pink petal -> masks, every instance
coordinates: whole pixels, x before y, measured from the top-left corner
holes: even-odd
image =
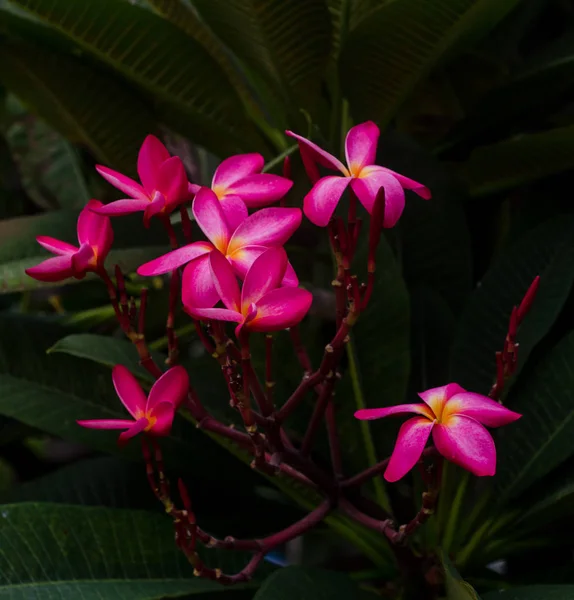
[[[205,254],[191,262],[186,266],[183,272],[182,285],[182,302],[187,309],[194,307],[203,308],[213,308],[220,300],[219,294],[215,286],[211,270],[209,254]]]
[[[202,186],[196,184],[190,183],[188,183],[188,191],[189,195],[194,196],[200,190]]]
[[[395,446],[388,465],[384,474],[384,478],[390,482],[394,482],[400,479],[413,468],[418,461],[424,449],[434,425],[434,422],[422,417],[416,417],[406,421],[400,428]]]
[[[284,277],[281,283],[281,287],[298,287],[299,283],[298,277],[293,267],[289,261],[287,265]]]
[[[281,176],[270,174],[256,174],[244,178],[231,185],[228,189],[228,193],[240,196],[248,207],[258,207],[270,204],[282,198],[291,189],[293,182]]]
[[[255,260],[247,273],[242,287],[241,298],[242,313],[246,315],[251,304],[255,304],[266,294],[272,290],[279,287],[282,280],[285,274],[287,263],[287,256],[285,250],[281,247],[267,249]]]
[[[238,312],[226,309],[218,308],[204,308],[190,307],[186,305],[185,308],[192,317],[202,320],[217,320],[221,321],[242,323],[244,319],[242,314]]]
[[[112,216],[122,216],[146,210],[150,203],[150,199],[121,199],[99,207],[92,208],[92,210],[99,215]]]
[[[95,429],[127,429],[134,425],[135,421],[129,420],[110,419],[106,420],[77,420],[76,422],[81,426],[86,428]]]
[[[188,391],[189,387],[189,378],[186,370],[181,366],[175,366],[166,371],[154,384],[151,389],[148,398],[145,412],[155,417],[154,409],[161,403],[168,403],[175,411],[180,406]]]
[[[315,154],[313,150],[312,150],[304,144],[298,141],[298,146],[302,162],[306,173],[312,185],[314,185],[320,178],[320,172],[318,167],[314,159]]]
[[[302,217],[300,209],[296,208],[268,208],[259,210],[246,218],[236,230],[231,238],[227,250],[228,255],[245,246],[282,246],[291,236],[301,223]]]
[[[362,169],[359,177],[352,180],[351,184],[354,192],[369,214],[371,214],[374,202],[379,189],[383,187],[385,191],[385,203],[383,227],[388,228],[393,227],[397,222],[403,212],[405,203],[405,197],[403,189],[397,180],[382,168],[373,166]]]
[[[113,242],[113,231],[109,217],[103,216],[93,211],[105,205],[98,200],[90,200],[81,212],[79,216],[77,225],[78,239],[80,244],[88,244],[94,248],[100,260],[103,260],[109,251]]]
[[[77,252],[72,257],[72,267],[75,277],[82,276],[88,270],[94,267],[94,261],[95,256],[93,248],[87,244],[83,244]]]
[[[132,373],[124,365],[116,365],[113,369],[112,374],[112,378],[115,389],[118,396],[125,407],[132,416],[137,420],[145,411],[147,399],[140,385]]]
[[[197,194],[193,202],[192,211],[196,221],[204,233],[217,249],[225,253],[226,252],[230,236],[229,228],[219,201],[214,193],[210,190],[206,188],[202,188]]]
[[[238,196],[231,195],[227,195],[220,199],[220,204],[224,214],[230,232],[234,232],[237,228],[248,216],[248,211],[246,206],[242,199]]]
[[[236,274],[240,279],[244,279],[249,269],[255,260],[257,258],[269,248],[263,246],[246,246],[237,250],[231,255],[227,256],[233,267]],[[292,265],[288,261],[283,281],[282,279],[281,286],[286,287],[297,287],[300,283]]]
[[[427,404],[436,416],[437,418],[441,418],[444,407],[448,399],[454,395],[465,391],[462,387],[455,383],[452,383],[447,385],[427,390],[418,394],[421,399]]]
[[[156,418],[156,420],[149,431],[149,433],[159,437],[166,436],[170,433],[175,415],[175,407],[173,404],[166,402],[162,402],[155,406],[152,416]]]
[[[137,169],[139,177],[147,193],[151,194],[157,187],[158,176],[160,167],[163,162],[170,158],[170,154],[162,142],[156,137],[150,134],[145,139],[140,149],[138,156]]]
[[[166,200],[166,205],[171,208],[189,199],[188,192],[188,182],[186,173],[181,159],[177,156],[173,156],[161,164],[158,173],[156,185],[156,189],[163,194]]]
[[[426,200],[431,199],[431,193],[429,189],[425,186],[411,179],[391,170],[384,167],[380,167],[396,178],[404,189],[411,190],[413,191],[422,198]]]
[[[210,265],[213,281],[220,298],[226,307],[230,310],[239,313],[241,297],[239,286],[233,269],[225,256],[218,251],[214,251],[209,254]]]
[[[352,174],[358,175],[362,168],[375,164],[377,145],[380,133],[379,129],[374,122],[368,121],[351,128],[346,137],[345,146],[346,158],[348,167]]]
[[[497,402],[485,396],[479,394],[463,391],[452,396],[446,403],[443,410],[442,419],[445,420],[452,415],[462,415],[470,417],[483,424],[489,427],[499,427],[510,423],[519,419],[522,415],[508,409]]]
[[[485,427],[473,419],[465,416],[452,415],[448,419],[437,425],[433,431],[433,439],[437,449],[446,459],[468,470],[478,476],[491,476],[495,474],[496,466],[496,451],[493,439]]]
[[[96,169],[101,176],[112,185],[130,197],[135,199],[144,200],[148,197],[143,187],[138,183],[132,179],[120,173],[101,165],[96,165]]]
[[[150,201],[145,209],[143,221],[145,227],[148,228],[150,224],[150,221],[153,216],[164,212],[167,206],[166,198],[162,193],[156,190],[153,194],[151,202]]]
[[[267,332],[277,331],[291,327],[299,323],[307,313],[312,303],[312,295],[309,291],[298,288],[286,287],[282,287],[271,291],[260,299],[256,305],[257,311],[256,315],[247,325],[248,329],[252,331]]]
[[[422,415],[432,420],[435,418],[431,410],[424,404],[405,404],[388,407],[367,409],[361,409],[355,412],[354,416],[361,420],[370,420],[382,418],[392,415],[414,413]]]
[[[159,257],[142,265],[137,269],[137,273],[142,276],[155,276],[169,272],[182,266],[198,257],[202,256],[214,249],[213,245],[207,242],[194,242],[190,244],[177,249]]]
[[[142,417],[135,422],[128,430],[120,434],[118,442],[121,446],[126,443],[133,437],[146,430],[149,425],[149,421],[146,417]]]
[[[308,219],[317,226],[326,227],[343,193],[351,180],[350,178],[337,176],[327,176],[318,181],[304,199],[304,212]]]
[[[263,156],[257,153],[251,153],[249,154],[241,154],[230,157],[222,161],[215,171],[212,183],[212,189],[221,188],[223,196],[232,184],[245,177],[252,175],[256,173],[260,173],[265,163]]]
[[[58,282],[74,276],[72,265],[72,255],[69,254],[47,259],[38,265],[25,270],[27,275],[39,281],[48,282]]]
[[[347,176],[350,174],[344,164],[335,157],[304,137],[287,130],[286,135],[295,139],[301,144],[305,146],[307,150],[307,156],[312,157],[317,163],[326,168],[337,170]]]
[[[39,236],[35,239],[40,245],[49,251],[55,254],[60,255],[72,254],[78,251],[78,247],[72,245],[66,242],[47,236]]]

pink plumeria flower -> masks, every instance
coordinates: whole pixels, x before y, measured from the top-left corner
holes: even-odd
[[[423,185],[391,170],[374,164],[380,131],[374,122],[369,121],[353,127],[348,132],[345,144],[347,165],[305,138],[290,131],[285,132],[289,136],[295,138],[298,142],[304,164],[314,184],[312,190],[304,197],[304,212],[311,222],[319,226],[327,225],[343,193],[349,184],[359,200],[370,215],[378,191],[382,187],[385,191],[384,227],[390,228],[396,224],[403,211],[405,203],[404,189],[412,190],[424,199],[431,199],[430,191]],[[314,162],[326,168],[340,171],[343,176],[327,176],[320,179],[317,167]]]
[[[259,208],[273,203],[279,200],[289,191],[294,182],[278,175],[261,173],[264,166],[264,159],[262,155],[255,153],[232,156],[222,161],[216,170],[212,180],[211,189],[221,204],[223,211],[227,218],[229,225],[233,230],[247,215],[247,208]],[[189,191],[196,195],[201,186],[194,184],[189,184]]]
[[[113,231],[108,217],[100,216],[92,211],[103,204],[97,200],[90,200],[80,213],[77,224],[77,231],[79,247],[48,236],[39,236],[35,239],[42,247],[57,255],[25,271],[29,276],[37,280],[47,282],[59,282],[71,277],[81,279],[90,271],[97,271],[103,268],[104,262],[113,242]]]
[[[239,323],[235,331],[238,337],[242,329],[255,332],[270,332],[289,328],[299,323],[310,309],[313,294],[305,290],[294,287],[279,287],[284,276],[287,265],[287,256],[283,248],[270,248],[257,258],[247,273],[241,291],[235,274],[228,260],[218,251],[210,252],[209,263],[211,274],[220,298],[226,308],[200,308],[184,303],[185,308],[192,317],[204,320],[209,319]]]
[[[455,382],[444,386],[430,389],[419,394],[425,404],[408,404],[382,408],[358,410],[355,415],[358,419],[365,420],[377,419],[391,415],[413,413],[420,416],[409,419],[401,426],[395,446],[384,476],[387,481],[392,482],[399,480],[417,463],[432,431],[435,447],[446,459],[466,469],[477,476],[491,476],[495,474],[496,464],[496,451],[493,439],[483,425],[490,427],[497,427],[508,424],[520,418],[521,415],[506,408],[488,397],[466,391]]]
[[[213,192],[206,188],[201,188],[194,200],[192,210],[197,223],[210,242],[195,242],[166,254],[139,267],[138,274],[145,276],[154,276],[171,271],[187,263],[182,280],[182,294],[184,304],[197,307],[212,308],[220,298],[211,274],[209,258],[210,253],[216,250],[226,257],[237,276],[243,279],[253,263],[267,248],[282,246],[291,236],[301,223],[302,215],[299,208],[264,208],[247,217],[234,229],[229,225],[220,203]],[[281,285],[294,287],[298,286],[298,279],[292,267],[288,262]]]
[[[173,420],[176,412],[186,396],[189,386],[189,380],[186,370],[180,366],[172,367],[167,371],[154,383],[147,398],[139,383],[126,367],[122,365],[116,365],[113,370],[112,377],[116,392],[121,401],[133,419],[77,420],[78,424],[83,427],[93,429],[125,430],[119,437],[118,443],[123,444],[136,435],[142,432],[159,437],[168,435],[171,430]]]
[[[101,214],[111,216],[120,216],[130,214],[135,212],[144,211],[144,224],[147,226],[151,217],[157,214],[169,214],[176,206],[192,198],[188,190],[189,185],[183,164],[180,158],[175,156],[171,157],[165,146],[154,135],[148,135],[141,146],[138,157],[137,169],[142,185],[128,177],[105,166],[97,165],[96,168],[100,175],[115,187],[127,195],[127,198],[118,200],[101,207],[95,211]]]

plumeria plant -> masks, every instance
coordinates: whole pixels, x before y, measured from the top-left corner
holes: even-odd
[[[399,223],[410,190],[432,203],[431,191],[423,184],[375,163],[379,129],[372,121],[351,127],[345,141],[346,165],[301,134],[286,132],[297,140],[309,182],[305,198],[286,197],[292,187],[290,158],[285,159],[283,176],[262,173],[264,162],[259,154],[234,155],[218,165],[210,188],[188,182],[182,162],[151,134],[140,148],[137,169],[141,183],[101,165],[96,170],[126,197],[107,204],[92,199],[80,213],[77,226],[79,247],[43,235],[37,242],[58,256],[26,270],[29,276],[48,283],[83,277],[91,270],[104,282],[119,325],[134,347],[140,364],[155,381],[147,395],[126,365],[115,364],[111,376],[118,398],[126,409],[126,419],[93,419],[78,413],[76,426],[99,430],[122,430],[117,441],[123,446],[140,443],[151,489],[172,521],[176,544],[197,577],[228,585],[250,582],[264,559],[337,514],[375,540],[375,554],[390,551],[406,578],[402,585],[409,590],[416,571],[420,598],[432,597],[443,581],[436,570],[443,560],[435,547],[422,544],[416,533],[437,511],[454,509],[452,496],[442,497],[444,465],[457,465],[474,477],[492,477],[497,471],[496,445],[489,428],[511,427],[522,415],[504,406],[503,393],[517,366],[517,332],[534,300],[539,281],[537,277],[508,318],[508,332],[498,353],[488,396],[447,380],[439,387],[417,390],[422,402],[390,405],[399,398],[380,398],[377,406],[341,410],[334,395],[347,392],[349,349],[358,326],[382,289],[378,285],[380,246],[387,232]],[[170,482],[161,448],[179,416],[194,422],[199,429],[231,447],[262,475],[305,491],[309,512],[279,531],[257,538],[216,537],[202,525],[202,516],[193,506],[194,491],[179,478],[175,486]],[[143,213],[143,227],[159,219],[171,243],[171,251],[139,266],[137,273],[145,278],[169,274],[169,298],[166,319],[168,355],[164,365],[156,361],[145,338],[147,291],[142,289],[139,305],[129,296],[127,280],[119,267],[105,262],[112,245],[114,223],[129,213]],[[333,304],[330,338],[318,360],[311,356],[302,328],[313,304],[313,294],[297,275],[285,247],[306,218],[315,235],[325,235],[331,248]],[[240,418],[238,426],[219,418],[198,392],[198,373],[189,373],[180,361],[178,336],[174,324],[180,306],[190,320],[206,354],[217,364],[232,408]],[[393,452],[357,472],[350,469],[341,444],[341,428],[350,424],[413,413],[389,439]],[[422,488],[418,508],[401,523],[394,514],[382,477],[390,484],[414,477]],[[286,394],[276,394],[277,361],[274,344],[287,337],[300,366],[300,382]],[[251,557],[234,573],[207,564],[202,548],[248,553]],[[264,360],[258,371],[251,349],[259,336],[264,342]],[[320,459],[321,432],[326,431],[330,460]],[[289,423],[302,415],[306,422],[300,435]],[[322,168],[339,170],[342,175],[322,175]],[[369,360],[377,361],[376,344]]]

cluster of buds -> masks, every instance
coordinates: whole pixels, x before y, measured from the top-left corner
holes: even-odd
[[[373,507],[360,493],[361,484],[384,473],[386,480],[395,482],[427,457],[438,460],[439,454],[478,475],[493,475],[496,463],[495,444],[485,428],[507,424],[521,416],[486,397],[466,391],[454,383],[419,394],[424,403],[357,411],[357,419],[373,419],[393,414],[416,413],[401,428],[392,457],[352,477],[344,472],[332,396],[340,376],[340,363],[354,325],[371,300],[376,273],[376,254],[383,228],[394,227],[404,210],[406,189],[428,200],[431,192],[422,184],[374,163],[379,134],[376,124],[368,122],[352,127],[346,138],[346,165],[304,137],[286,132],[297,140],[303,164],[313,186],[303,199],[303,213],[315,225],[327,228],[337,271],[333,280],[336,309],[334,337],[325,348],[320,364],[314,369],[298,326],[310,309],[313,294],[299,286],[299,280],[283,246],[302,223],[302,209],[285,207],[285,197],[292,186],[289,158],[284,163],[283,176],[263,173],[264,159],[258,154],[242,154],[225,159],[218,167],[209,188],[188,182],[181,159],[170,155],[162,143],[150,134],[141,147],[137,166],[140,182],[100,165],[96,170],[126,197],[106,205],[92,199],[78,217],[78,247],[42,235],[37,242],[57,255],[26,271],[32,277],[50,283],[95,272],[105,283],[120,326],[137,350],[142,365],[157,379],[148,396],[125,367],[115,366],[112,376],[116,391],[132,420],[77,421],[82,427],[121,430],[120,444],[141,433],[150,486],[173,519],[177,543],[199,575],[229,584],[247,580],[268,551],[314,528],[336,506],[354,520],[387,536],[392,543],[400,543],[424,522],[436,499],[440,482],[434,477],[424,497],[421,512],[409,523],[398,527],[380,507]],[[319,493],[324,498],[312,512],[286,529],[261,540],[216,539],[201,529],[193,512],[189,492],[179,483],[180,508],[172,497],[164,471],[159,439],[169,433],[178,409],[187,410],[200,428],[231,440],[253,456],[252,466],[270,475],[289,477]],[[146,228],[153,217],[161,220],[170,241],[171,251],[137,268],[143,278],[170,273],[170,301],[166,327],[169,353],[166,372],[152,360],[144,335],[147,292],[143,290],[139,307],[127,295],[122,272],[115,267],[115,283],[103,265],[113,239],[110,218],[141,211]],[[179,365],[173,314],[180,303],[193,322],[206,351],[219,362],[232,404],[243,420],[244,432],[216,419],[204,406],[184,368]],[[277,409],[273,392],[273,333],[288,329],[302,372],[301,382]],[[241,572],[230,576],[205,566],[197,553],[198,542],[210,547],[253,551],[253,558]],[[359,202],[369,216],[367,280],[361,283],[351,269],[363,222],[357,214]],[[312,416],[300,441],[292,439],[283,425],[309,395],[315,398]],[[499,361],[508,376],[516,332],[536,289],[513,313],[511,331]],[[313,459],[312,449],[322,422],[328,431],[332,469],[321,468]],[[250,335],[265,333],[266,360],[263,386],[251,362]],[[169,214],[179,209],[185,245],[180,246]],[[333,216],[346,188],[349,192],[348,217]],[[205,239],[193,241],[188,206]],[[339,171],[341,175],[321,177],[319,167]],[[435,447],[424,449],[432,432]]]

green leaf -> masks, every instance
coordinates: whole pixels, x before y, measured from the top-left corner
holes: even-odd
[[[397,0],[385,3],[378,10],[369,12],[349,35],[341,53],[340,70],[343,89],[351,104],[352,111],[358,120],[371,118],[386,126],[407,98],[441,60],[485,35],[512,10],[519,0],[510,0],[503,2],[496,0],[439,0],[424,3],[419,0]]]
[[[26,503],[0,506],[0,545],[5,551],[0,554],[0,596],[16,600],[24,600],[31,597],[44,600],[56,600],[62,598],[82,598],[86,600],[141,600],[174,595],[188,594],[203,600],[222,593],[219,583],[193,578],[193,569],[177,549],[173,537],[173,529],[169,518],[145,512],[103,508],[92,508],[36,503]],[[227,572],[234,572],[243,566],[246,557],[235,553],[207,550],[204,557]],[[243,586],[231,593],[238,599],[251,598],[251,592]]]
[[[299,600],[342,600],[375,598],[375,596],[362,591],[349,577],[342,573],[311,568],[295,567],[288,567],[277,571],[265,580],[256,594],[253,600],[291,600],[295,597]]]
[[[480,196],[516,187],[541,178],[574,168],[574,125],[531,134],[523,134],[493,145],[478,147],[471,155],[468,161],[464,166],[462,174],[466,181],[472,196]]]
[[[512,389],[507,404],[523,415],[521,419],[510,426],[500,437],[498,445],[499,463],[497,477],[498,489],[503,499],[515,497],[574,453],[572,441],[574,434],[574,372],[572,368],[574,361],[574,333],[571,332],[546,354],[539,364]]]
[[[287,2],[280,0],[192,0],[200,15],[225,44],[246,64],[282,93],[284,102],[289,102],[293,96],[300,103],[305,101],[304,105],[288,107],[295,110],[300,106],[308,107],[319,93],[321,79],[329,57],[331,42],[331,20],[325,0],[291,0]]]
[[[185,127],[196,142],[218,154],[233,152],[238,148],[261,144],[247,122],[238,97],[222,69],[201,44],[189,37],[177,27],[147,10],[116,0],[100,0],[96,3],[70,3],[66,0],[10,0],[15,4],[26,9],[71,39],[94,56],[152,94],[161,118],[169,124],[174,123]]]
[[[119,83],[75,58],[46,48],[41,49],[24,43],[12,43],[4,42],[0,48],[0,81],[18,96],[20,100],[72,142],[87,147],[99,161],[129,173],[134,173],[138,150],[145,136],[156,127],[152,112],[140,99]]]
[[[532,585],[532,586],[507,589],[496,592],[491,592],[483,595],[483,600],[571,600],[574,596],[574,585]]]
[[[503,253],[486,274],[479,287],[471,297],[461,319],[451,355],[451,379],[466,388],[478,393],[487,393],[496,376],[495,352],[501,349],[505,338],[512,307],[518,304],[536,276],[540,274],[540,284],[537,296],[518,333],[519,349],[519,370],[524,365],[531,351],[553,325],[569,294],[574,278],[574,218],[565,216],[546,222],[530,231]]]
[[[478,595],[471,585],[464,581],[446,554],[441,553],[441,555],[445,576],[445,584],[447,595],[447,600],[480,600]]]

